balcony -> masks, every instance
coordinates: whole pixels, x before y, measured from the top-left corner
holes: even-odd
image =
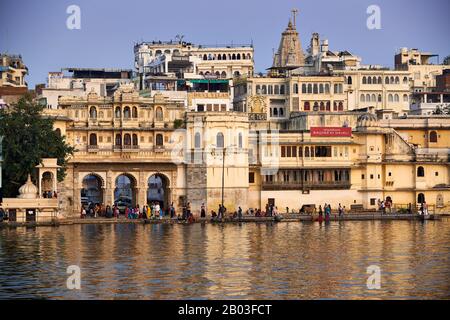
[[[450,154],[448,149],[444,148],[418,148],[415,150],[416,156],[416,161],[419,162],[446,162],[450,161]]]
[[[165,147],[162,145],[156,145],[155,147],[154,145],[153,151],[159,153],[163,152],[165,151]]]
[[[328,190],[333,189],[337,190],[346,189],[350,189],[351,185],[350,181],[324,181],[320,182],[306,181],[264,181],[262,184],[262,190]]]
[[[138,152],[140,149],[139,145],[114,145],[113,147],[113,151],[116,152]]]
[[[98,152],[99,150],[99,146],[97,145],[88,145],[87,147],[87,151],[90,152]]]

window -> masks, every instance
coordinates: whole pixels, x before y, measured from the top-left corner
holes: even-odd
[[[242,148],[242,133],[239,132],[238,139],[238,145],[241,150]]]
[[[424,177],[424,168],[421,166],[420,165],[417,169],[417,177]]]
[[[122,138],[120,134],[116,134],[115,141],[115,145],[117,146],[121,146],[122,144]]]
[[[372,173],[370,176],[370,179],[374,179],[374,175]]]
[[[392,173],[390,172],[388,172],[388,176],[391,177],[392,175]]]
[[[304,111],[310,111],[310,104],[308,101],[304,103]]]
[[[92,133],[91,135],[90,133],[89,141],[89,145],[93,146],[97,146],[97,135]]]
[[[429,142],[433,143],[437,143],[438,142],[438,138],[437,133],[436,131],[431,131],[429,137]]]
[[[365,179],[365,175],[363,173],[361,176],[362,181],[363,180]]]
[[[367,82],[367,80],[365,76],[362,78],[362,84],[366,84]]]
[[[163,121],[163,112],[161,107],[158,107],[156,110],[156,120],[159,121]]]
[[[97,111],[95,107],[91,107],[90,110],[89,114],[90,118],[95,119],[97,118]]]
[[[435,176],[439,176],[439,173],[437,172],[435,172]]]
[[[306,84],[302,84],[302,93],[304,94],[308,93],[307,92]]]
[[[194,145],[196,149],[201,148],[201,136],[199,132],[195,133],[195,141]]]
[[[124,137],[124,145],[126,146],[130,146],[131,144],[131,138],[130,134],[125,134]]]
[[[293,92],[294,94],[298,94],[298,84],[295,83],[293,86]]]
[[[162,134],[157,134],[156,137],[156,146],[163,146],[163,138]]]
[[[331,157],[332,155],[332,151],[331,146],[317,146],[315,149],[315,157]]]
[[[224,137],[222,133],[220,131],[218,134],[217,132],[216,139],[216,144],[217,148],[224,148]]]
[[[134,118],[138,118],[138,112],[137,107],[133,107],[132,112],[132,117]]]
[[[403,96],[403,102],[408,102],[408,96],[409,95],[405,94]]]
[[[314,94],[318,94],[318,86],[315,82],[313,85],[313,92]]]
[[[255,176],[254,172],[249,172],[249,183],[255,183]]]
[[[286,157],[286,147],[285,146],[281,146],[281,157]]]
[[[350,75],[347,79],[347,84],[350,85],[352,84],[352,78]]]
[[[124,109],[124,118],[126,119],[130,118],[130,109],[127,105]]]
[[[138,144],[138,136],[135,134],[133,134],[132,138],[132,142],[133,146],[137,146]]]
[[[390,94],[388,96],[388,102],[393,102],[393,96],[394,95]]]
[[[370,205],[373,206],[376,204],[376,198],[370,198]]]

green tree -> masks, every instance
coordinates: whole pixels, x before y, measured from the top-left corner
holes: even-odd
[[[73,155],[74,148],[65,143],[65,138],[60,136],[53,128],[53,119],[42,116],[43,106],[38,104],[34,103],[30,95],[26,95],[19,100],[17,104],[13,106],[11,110],[0,110],[0,136],[3,136],[3,193],[5,197],[15,197],[18,193],[18,189],[26,180],[28,173],[36,174],[35,166],[42,162],[42,158],[58,158],[58,163],[61,167],[58,172],[58,182],[64,179],[67,166],[67,160],[70,155]]]

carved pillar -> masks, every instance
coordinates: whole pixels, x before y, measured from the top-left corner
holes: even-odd
[[[103,200],[105,204],[110,205],[112,206],[114,201],[114,187],[112,180],[112,171],[110,170],[108,170],[106,174],[106,179],[105,184],[102,189],[103,195]]]
[[[142,170],[139,174],[139,178],[137,190],[136,195],[137,193],[137,202],[140,206],[141,207],[147,204],[147,183],[145,177],[145,172],[142,172]]]

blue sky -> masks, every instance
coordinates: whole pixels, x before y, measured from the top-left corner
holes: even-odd
[[[64,67],[104,67],[133,68],[133,42],[173,39],[176,34],[183,34],[186,41],[203,44],[230,43],[254,43],[256,71],[263,71],[272,64],[272,48],[277,48],[281,33],[287,25],[292,7],[300,9],[297,24],[304,51],[308,46],[311,33],[318,32],[322,38],[328,38],[331,50],[348,50],[362,57],[364,64],[379,64],[393,67],[394,53],[401,47],[413,47],[439,54],[441,59],[450,54],[449,25],[450,0],[347,0],[333,1],[305,0],[301,1],[287,0],[258,1],[254,0],[227,0],[223,1],[203,0],[182,1],[178,0],[155,1],[133,0],[122,1],[92,0],[0,0],[0,52],[5,52],[21,54],[30,71],[28,82],[31,89],[35,84],[45,82],[47,72],[59,70]],[[81,8],[81,30],[66,29],[66,8],[73,3]],[[367,15],[366,10],[370,4],[377,4],[381,10],[381,30],[369,30],[366,26]]]

